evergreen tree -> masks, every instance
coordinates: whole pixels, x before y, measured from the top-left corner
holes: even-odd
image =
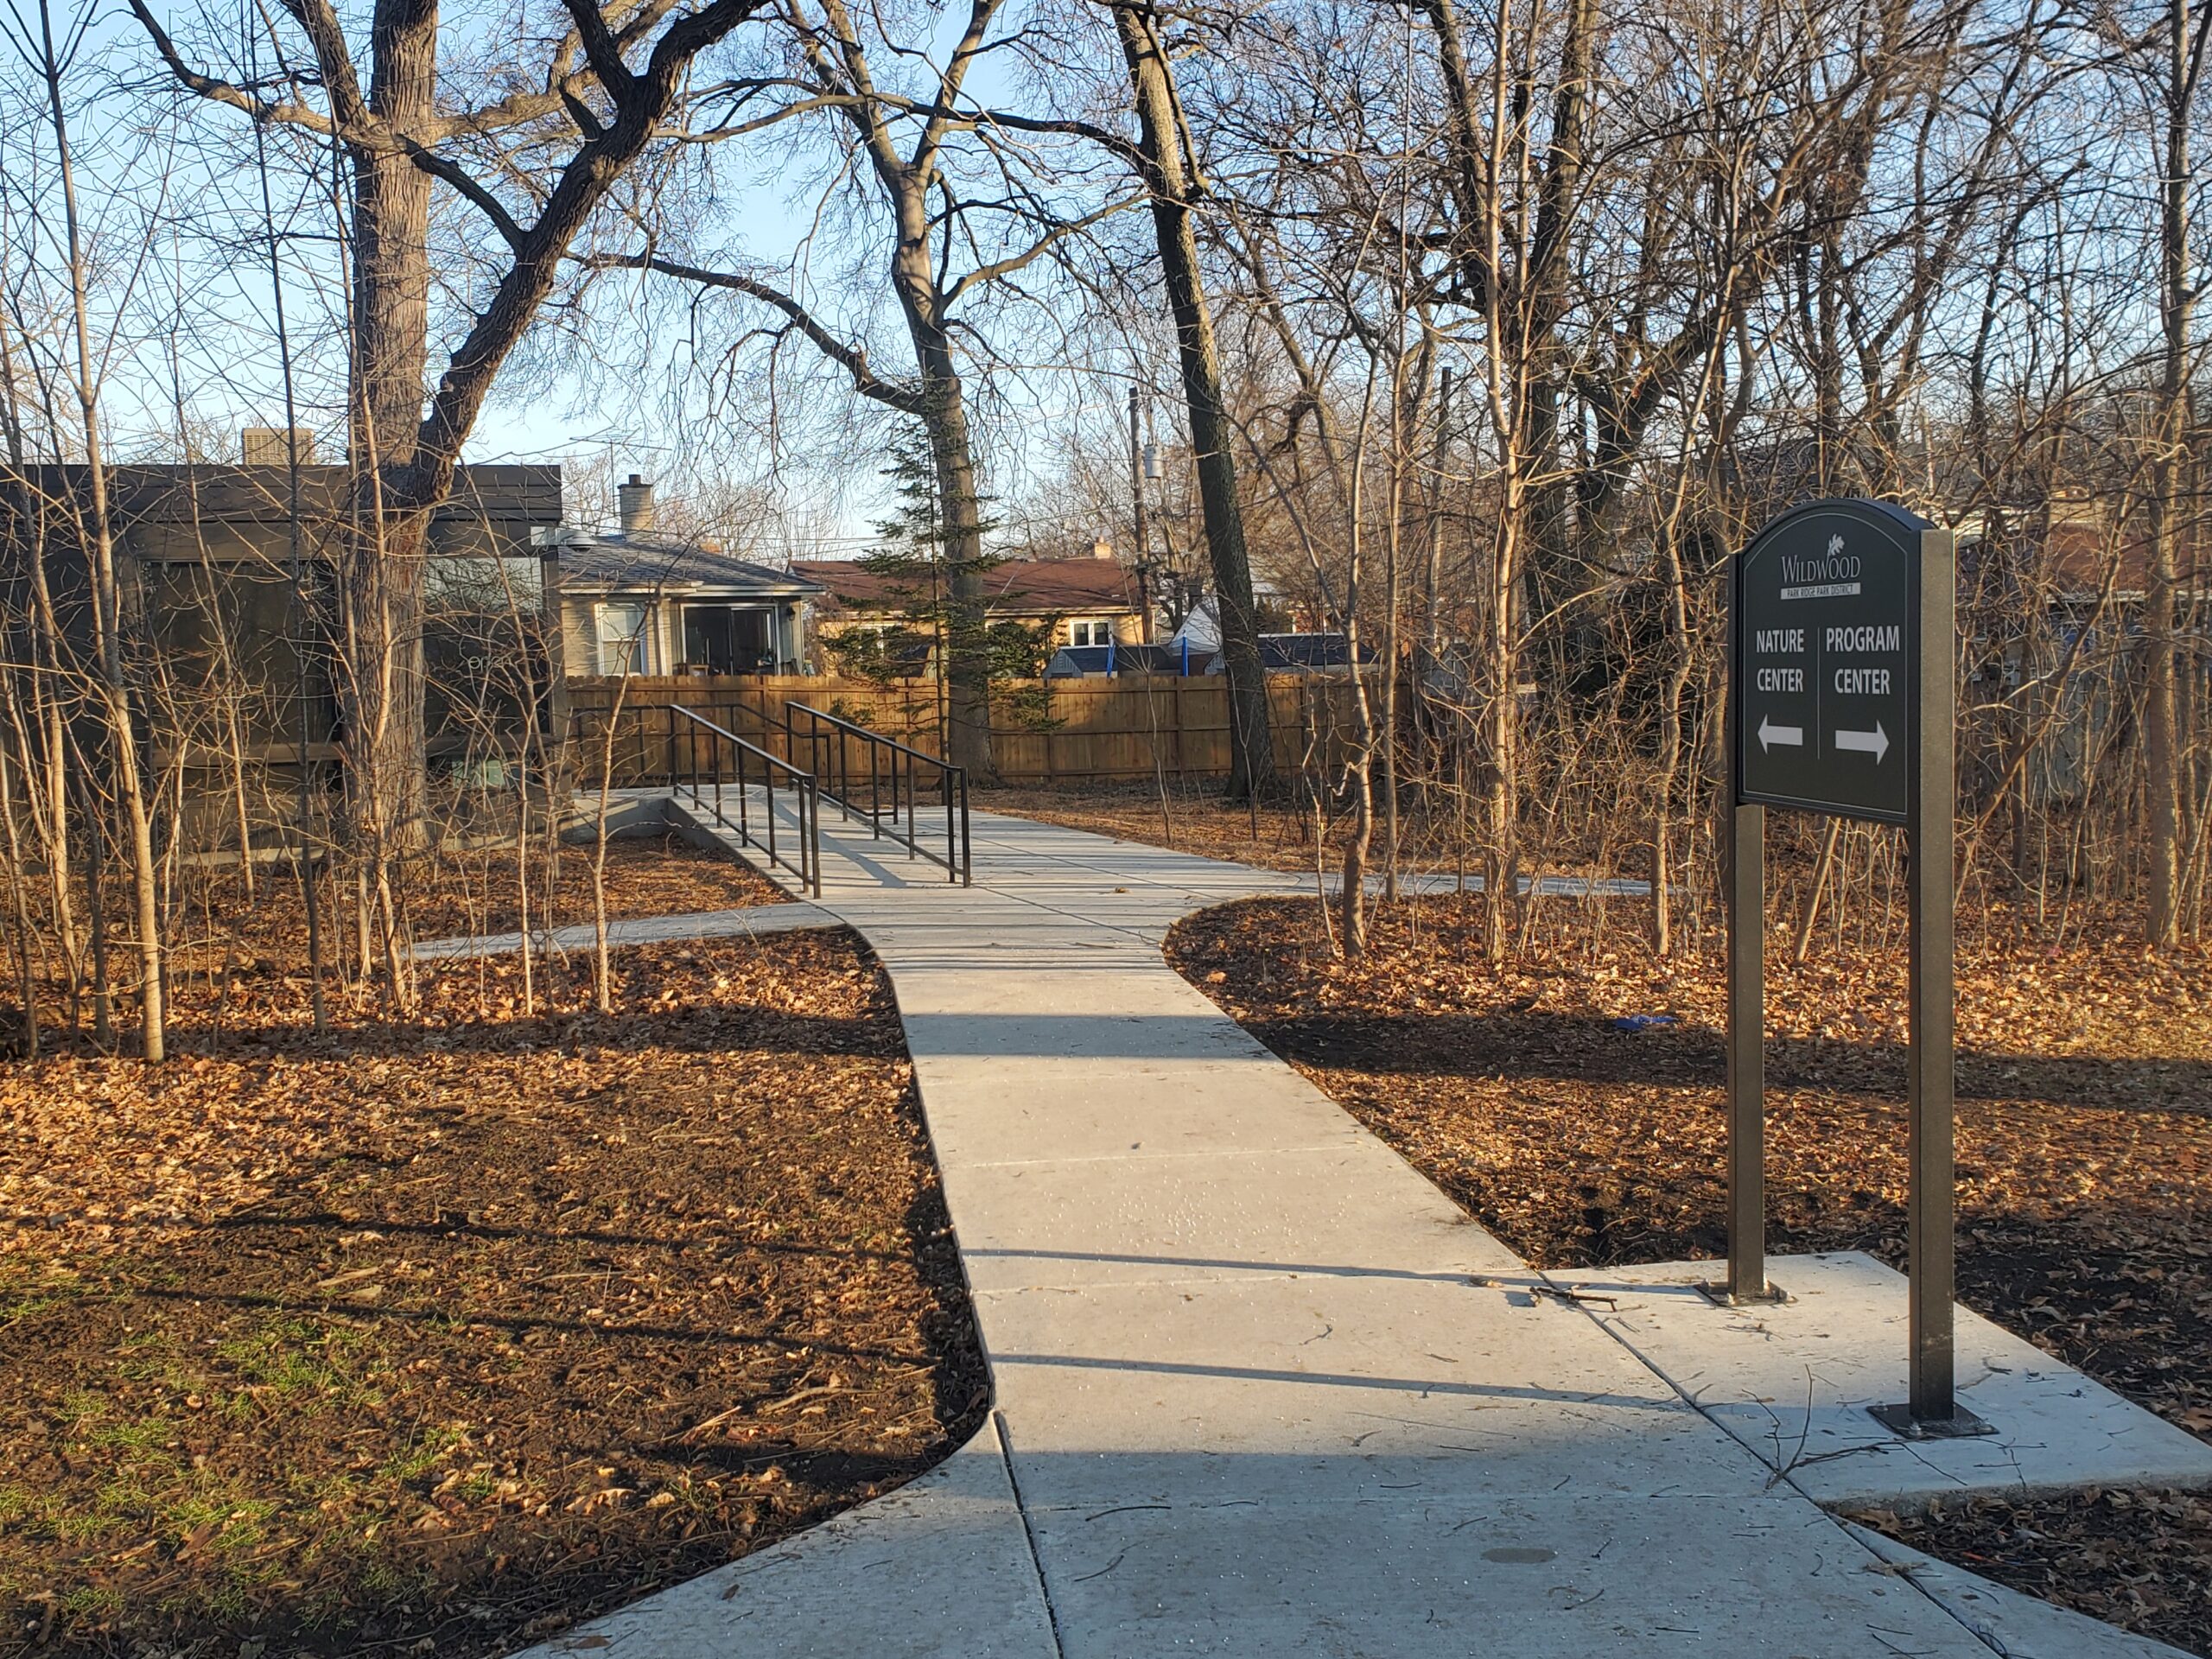
[[[893,481],[897,502],[893,512],[874,526],[880,540],[855,563],[881,582],[883,626],[850,627],[828,642],[826,648],[842,673],[880,685],[923,673],[932,657],[942,672],[957,563],[949,557],[938,497],[936,473],[925,435],[907,431],[895,440],[881,476]],[[1008,681],[1040,677],[1058,618],[1031,622],[997,619],[988,626],[987,640],[990,681],[995,690]],[[1034,724],[1033,697],[1016,696],[1013,713],[1024,723]],[[982,574],[1006,562],[1001,556],[986,555],[961,567]],[[985,520],[981,528],[986,536],[996,528],[995,521]]]

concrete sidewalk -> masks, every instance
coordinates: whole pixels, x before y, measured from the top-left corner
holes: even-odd
[[[607,925],[608,945],[613,948],[711,938],[745,937],[843,925],[842,918],[809,902],[793,902],[610,921]],[[495,934],[451,938],[416,943],[410,954],[417,961],[463,959],[507,954],[520,950],[523,936],[518,931]],[[534,930],[530,937],[534,949],[540,951],[586,952],[596,947],[594,926],[583,923],[550,931]]]
[[[1770,1470],[1580,1307],[1562,1301],[1427,1181],[1172,972],[1160,954],[1166,930],[1193,907],[1282,888],[1287,878],[1017,819],[977,816],[972,891],[836,822],[826,823],[823,907],[861,930],[892,976],[997,1390],[992,1425],[952,1462],[888,1499],[573,1633],[539,1651],[652,1656],[1792,1656],[1989,1655],[1965,1623]],[[2078,1620],[2071,1653],[2149,1651]]]

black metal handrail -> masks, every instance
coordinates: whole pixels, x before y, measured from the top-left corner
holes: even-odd
[[[966,770],[861,725],[799,702],[785,702],[784,714],[787,743],[794,757],[803,742],[823,794],[836,804],[847,822],[857,815],[868,820],[874,839],[888,836],[915,856],[938,865],[964,887],[973,885]],[[945,814],[943,855],[935,850],[936,833],[933,826],[926,845],[918,823],[918,810],[926,794],[931,809],[941,804]],[[926,791],[918,781],[918,767],[935,773]],[[855,766],[854,743],[865,757],[865,767]]]
[[[763,850],[770,863],[791,871],[804,889],[820,898],[819,786],[815,774],[748,741],[688,707],[671,703],[668,707],[668,774],[671,795],[688,790],[695,806],[737,834],[741,842]],[[779,782],[794,795],[798,847],[796,862],[784,852],[790,837],[779,841],[775,793]],[[724,753],[730,756],[736,817],[733,821],[725,808]],[[764,790],[763,833],[754,834],[752,789],[756,782]],[[705,767],[700,764],[702,743],[707,750]]]

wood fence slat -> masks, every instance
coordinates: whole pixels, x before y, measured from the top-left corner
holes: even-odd
[[[1049,783],[1150,779],[1158,771],[1175,779],[1225,777],[1230,760],[1230,721],[1225,684],[1217,679],[1116,679],[1110,681],[1054,681],[1047,686],[1048,724],[1033,726],[1010,717],[1005,699],[994,709],[993,745],[999,772],[1008,782]],[[775,676],[648,677],[574,679],[568,685],[570,709],[587,728],[620,700],[625,713],[637,709],[635,750],[624,744],[618,770],[633,782],[673,759],[672,717],[644,712],[683,705],[801,766],[813,765],[804,741],[793,747],[781,726],[784,703],[800,701],[840,714],[931,754],[939,753],[937,689],[930,682],[878,684],[830,677]],[[1342,763],[1350,724],[1350,685],[1344,678],[1302,680],[1278,676],[1268,684],[1269,720],[1279,765],[1295,766],[1313,719],[1324,739],[1314,759],[1327,769]],[[1008,691],[1034,690],[1035,681],[1008,687]]]

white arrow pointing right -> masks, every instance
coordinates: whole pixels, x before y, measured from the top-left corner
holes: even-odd
[[[1873,730],[1867,732],[1838,729],[1834,733],[1834,745],[1839,751],[1872,753],[1878,765],[1882,761],[1891,744],[1878,719]]]
[[[1770,751],[1774,744],[1796,747],[1803,747],[1803,732],[1802,727],[1776,725],[1764,714],[1757,733],[1764,752]]]

